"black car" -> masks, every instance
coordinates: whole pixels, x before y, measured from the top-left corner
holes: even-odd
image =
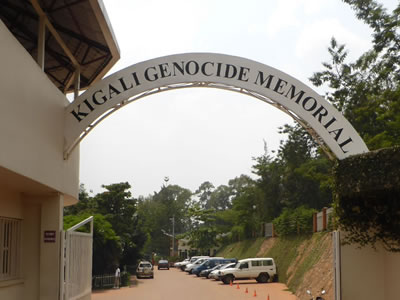
[[[162,269],[166,269],[169,270],[169,264],[168,260],[160,260],[158,263],[158,270]]]

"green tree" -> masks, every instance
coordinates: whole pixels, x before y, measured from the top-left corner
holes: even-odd
[[[199,204],[192,206],[188,211],[188,216],[195,221],[193,223],[196,225],[189,231],[185,235],[189,240],[189,244],[193,247],[197,249],[203,254],[207,254],[208,250],[216,246],[217,246],[217,236],[218,232],[215,224],[216,218],[215,214],[213,209],[205,209],[201,208]]]
[[[388,13],[382,5],[372,0],[343,0],[354,9],[358,18],[370,26],[373,32],[373,46],[354,62],[346,62],[347,52],[344,45],[339,44],[333,37],[329,49],[331,57],[330,61],[323,63],[324,70],[316,73],[309,79],[318,87],[326,83],[330,89],[326,97],[339,109],[352,124],[364,140],[370,149],[376,149],[400,144],[400,134],[398,130],[400,126],[400,107],[399,103],[400,89],[399,84],[400,54],[400,37],[399,30],[400,4],[392,13]]]
[[[171,237],[166,234],[172,234],[172,216],[175,220],[175,233],[177,234],[185,232],[192,227],[192,222],[187,216],[187,211],[190,206],[192,193],[190,190],[181,187],[177,185],[163,185],[159,191],[148,197],[140,199],[138,207],[138,213],[143,221],[143,229],[147,234],[149,238],[145,246],[145,252],[149,254],[152,252],[165,256],[169,256],[169,249],[172,244]]]
[[[208,209],[212,206],[211,205],[210,201],[211,195],[215,187],[214,186],[211,182],[207,181],[205,182],[203,182],[195,192],[196,195],[198,195],[198,200],[202,208]]]
[[[106,189],[106,191],[98,194],[93,198],[97,205],[96,210],[101,214],[112,224],[112,228],[120,238],[122,249],[121,265],[134,265],[139,257],[140,256],[140,252],[146,240],[146,235],[139,226],[140,222],[137,215],[137,200],[132,198],[131,192],[129,190],[131,187],[128,182],[123,182],[120,183],[101,186]]]
[[[232,208],[232,203],[231,199],[233,195],[233,191],[232,190],[229,186],[225,185],[220,185],[212,191],[207,206],[212,209],[221,211]]]
[[[79,200],[77,204],[65,207],[64,208],[64,215],[76,215],[85,212],[93,211],[93,208],[94,204],[92,200],[83,183],[81,183],[79,189]]]

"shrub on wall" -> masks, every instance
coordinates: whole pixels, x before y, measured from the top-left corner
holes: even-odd
[[[335,188],[335,201],[334,206],[339,228],[347,232],[346,236],[345,243],[355,243],[361,246],[369,245],[375,248],[378,243],[382,243],[385,248],[390,251],[400,251],[400,147],[393,147],[353,156],[338,162],[334,168]]]

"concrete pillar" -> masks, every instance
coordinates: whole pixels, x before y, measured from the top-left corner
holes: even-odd
[[[40,231],[41,205],[24,197],[25,200],[23,209],[24,213],[23,221],[22,240],[22,249],[21,266],[22,276],[24,280],[24,287],[22,299],[39,300],[40,292],[39,293],[40,256],[40,240],[39,242]]]
[[[60,265],[60,240],[63,221],[63,196],[58,194],[47,197],[42,200],[41,211],[40,247],[40,296],[40,300],[50,300],[59,299],[59,287]],[[55,233],[55,238],[52,237],[52,233]]]
[[[322,226],[323,228],[322,229],[323,231],[327,230],[327,209],[325,206],[322,211],[322,216],[323,226]]]

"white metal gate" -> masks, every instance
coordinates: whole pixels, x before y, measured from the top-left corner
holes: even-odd
[[[91,295],[92,263],[93,225],[93,217],[91,216],[78,224],[70,228],[64,233],[65,239],[62,239],[64,243],[61,248],[64,253],[62,253],[62,257],[64,257],[64,268],[61,268],[61,280],[60,299],[65,300],[69,300],[90,299]],[[87,223],[90,223],[90,229],[89,233],[76,231]]]

